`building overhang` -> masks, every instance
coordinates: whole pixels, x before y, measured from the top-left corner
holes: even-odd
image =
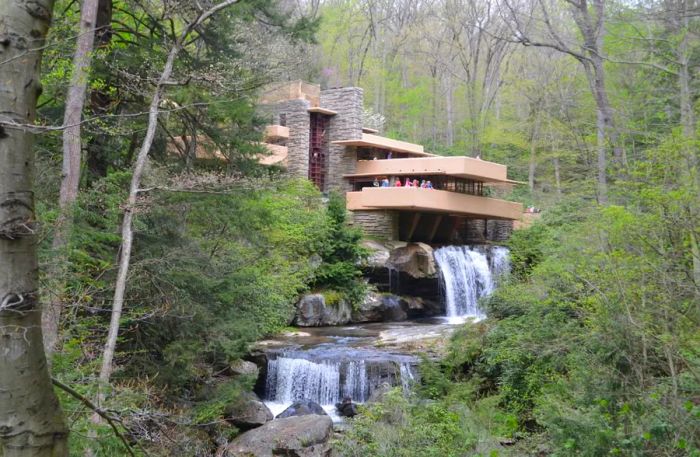
[[[264,136],[265,140],[284,140],[289,139],[289,128],[285,126],[277,125],[268,125],[265,127]]]
[[[326,115],[331,116],[338,114],[337,112],[329,109],[318,107],[312,107],[307,110],[310,113],[317,113]]]
[[[368,187],[356,192],[350,192],[346,193],[347,203],[347,209],[355,211],[390,210],[439,213],[485,219],[520,220],[523,211],[522,204],[503,200],[432,189],[395,187],[383,188]]]
[[[257,161],[262,165],[286,165],[286,161],[288,156],[288,148],[285,146],[267,143],[261,143],[269,152],[269,154],[262,154],[258,156]]]
[[[488,183],[517,184],[519,182],[507,179],[507,166],[469,157],[434,157],[427,158],[411,158],[357,161],[356,173],[343,175],[347,178],[357,178],[379,176],[420,176],[445,175]]]
[[[425,152],[423,146],[416,144],[388,138],[377,135],[366,133],[362,133],[361,138],[355,139],[332,141],[332,144],[341,145],[363,147],[369,147],[410,154],[410,155],[422,157],[433,157],[435,155]]]

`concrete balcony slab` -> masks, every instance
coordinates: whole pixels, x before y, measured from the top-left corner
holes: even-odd
[[[361,211],[382,210],[417,211],[448,214],[486,219],[520,220],[523,209],[522,204],[503,200],[432,189],[395,187],[384,188],[366,187],[362,191],[350,192],[346,194],[348,210]]]

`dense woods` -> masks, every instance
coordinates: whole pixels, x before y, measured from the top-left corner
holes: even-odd
[[[347,224],[344,199],[257,163],[265,120],[255,108],[262,86],[273,81],[302,79],[328,88],[353,85],[364,87],[366,123],[388,136],[417,142],[436,154],[472,156],[507,164],[517,185],[509,198],[543,209],[542,219],[510,238],[512,271],[504,285],[483,303],[489,319],[458,329],[440,360],[424,359],[420,380],[408,397],[392,390],[382,402],[367,406],[333,447],[347,456],[600,455],[700,456],[700,177],[698,170],[697,100],[700,87],[700,6],[693,0],[640,1],[584,0],[335,0],[300,2],[269,0],[55,0],[2,0],[0,7],[0,456],[209,455],[242,432],[221,419],[225,407],[252,389],[255,378],[231,375],[231,365],[245,356],[253,342],[287,328],[300,293],[321,290],[326,296],[356,304],[367,291],[358,263],[367,253],[360,245],[361,233]]]

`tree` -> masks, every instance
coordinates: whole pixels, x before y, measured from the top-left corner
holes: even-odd
[[[57,282],[43,318],[44,340],[47,352],[51,354],[55,348],[58,338],[58,330],[63,307],[65,267],[67,263],[65,252],[70,237],[74,206],[78,193],[81,170],[81,119],[86,96],[87,85],[92,55],[99,0],[83,0],[81,10],[80,26],[76,49],[73,59],[73,69],[65,105],[63,128],[63,162],[62,177],[59,201],[60,211],[52,244],[56,257],[53,264],[52,279]]]
[[[155,135],[158,122],[159,108],[164,87],[169,84],[176,58],[191,33],[209,18],[221,10],[237,2],[239,0],[225,0],[207,10],[200,13],[197,18],[186,26],[171,48],[151,100],[147,130],[136,160],[134,165],[129,194],[124,210],[124,218],[122,224],[122,238],[118,271],[108,336],[105,346],[99,379],[102,384],[108,384],[112,369],[112,365],[119,329],[133,240],[133,231],[132,224],[137,198],[140,191],[141,180],[146,163]]]
[[[603,48],[603,41],[606,31],[606,0],[567,0],[568,10],[581,36],[581,40],[577,42],[554,25],[562,20],[558,15],[559,11],[545,0],[535,0],[529,5],[530,11],[522,11],[507,0],[503,0],[507,13],[510,17],[512,31],[515,36],[515,41],[527,46],[548,47],[569,55],[576,59],[583,66],[596,106],[597,169],[598,173],[597,181],[598,199],[599,203],[606,204],[608,199],[608,148],[612,145],[616,162],[619,166],[624,162],[615,123],[614,115],[608,92],[604,65],[605,55]],[[543,30],[539,30],[532,24],[540,20],[544,25]],[[535,37],[537,33],[545,35],[542,39]]]
[[[53,390],[44,352],[41,324],[41,309],[38,298],[38,278],[36,224],[34,210],[33,174],[34,168],[33,136],[29,129],[34,120],[37,99],[41,89],[39,82],[41,52],[51,19],[53,0],[37,0],[30,2],[15,0],[4,0],[0,5],[0,105],[3,111],[0,115],[0,337],[3,352],[0,358],[0,453],[5,457],[54,457],[67,456],[67,431],[60,406]]]

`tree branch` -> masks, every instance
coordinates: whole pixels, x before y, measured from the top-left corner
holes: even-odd
[[[82,403],[101,417],[105,419],[113,430],[115,435],[121,440],[129,453],[132,457],[136,457],[135,453],[125,437],[119,430],[111,417],[103,410],[95,405],[87,398],[73,389],[71,387],[52,377],[51,379],[54,386],[55,386],[67,393]]]

